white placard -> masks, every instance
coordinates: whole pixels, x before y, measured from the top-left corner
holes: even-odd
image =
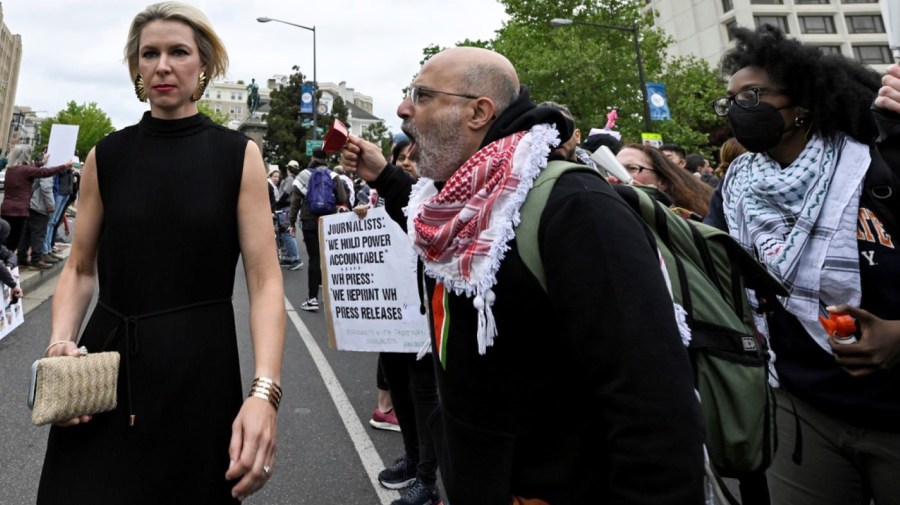
[[[894,0],[881,0],[881,7],[883,20],[889,41],[889,45],[893,51],[895,59],[900,60],[900,5]]]
[[[405,232],[390,218],[383,207],[369,210],[366,219],[361,219],[352,212],[321,217],[319,223],[319,235],[322,266],[324,299],[330,345],[340,350],[379,352],[418,352],[430,338],[427,317],[420,312],[419,292],[416,284],[415,253]]]
[[[47,153],[49,157],[45,167],[55,167],[66,163],[74,158],[79,128],[77,125],[52,124]]]
[[[11,303],[12,295],[11,289],[3,283],[2,288],[2,305],[3,309],[0,315],[0,340],[7,336],[17,327],[24,323],[24,310],[21,298],[14,303]],[[10,270],[18,286],[20,281],[19,268],[16,267]]]

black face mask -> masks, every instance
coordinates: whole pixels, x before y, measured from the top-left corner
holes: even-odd
[[[745,109],[733,103],[728,112],[728,118],[733,132],[738,142],[751,152],[758,153],[768,151],[780,144],[783,134],[790,128],[785,128],[785,122],[779,111],[784,108],[793,107],[793,104],[778,108],[773,105],[765,102],[760,102],[757,106],[751,109]]]

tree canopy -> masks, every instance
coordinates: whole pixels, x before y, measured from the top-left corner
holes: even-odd
[[[553,2],[533,0],[501,0],[509,17],[491,41],[465,40],[456,45],[485,47],[506,55],[517,69],[521,82],[529,86],[534,102],[553,101],[566,105],[572,112],[584,138],[591,127],[604,127],[607,113],[614,107],[618,110],[617,130],[621,132],[625,142],[639,142],[643,124],[643,106],[632,26],[637,26],[646,81],[665,83],[672,121],[652,121],[653,131],[662,134],[665,141],[681,144],[689,151],[709,152],[707,133],[719,122],[709,109],[708,102],[720,95],[724,87],[721,80],[705,61],[694,57],[668,57],[666,49],[673,41],[659,28],[653,26],[653,11],[642,13],[643,0],[624,0],[600,2],[593,0],[560,0]],[[550,25],[553,18],[573,19],[577,23],[557,28]],[[431,45],[422,50],[425,60],[440,50],[439,46]],[[577,22],[616,26],[620,29],[581,25]]]
[[[362,138],[375,144],[380,147],[385,158],[390,159],[392,144],[392,135],[390,129],[385,125],[383,121],[379,121],[370,125],[362,134]]]
[[[110,119],[104,111],[94,102],[79,105],[73,100],[68,102],[67,107],[59,112],[54,116],[48,118],[42,122],[39,128],[42,140],[38,150],[44,149],[49,141],[52,124],[78,125],[79,127],[75,153],[80,159],[84,160],[91,149],[104,137],[115,130]]]
[[[298,66],[293,66],[287,83],[270,92],[270,111],[266,117],[267,127],[263,149],[264,158],[270,163],[283,166],[290,160],[299,160],[304,166],[311,158],[306,155],[306,140],[312,139],[312,114],[300,114],[301,86],[307,79]],[[317,119],[319,130],[318,139],[322,139],[336,117],[346,124],[348,112],[346,105],[340,97],[335,97],[330,114],[319,114]],[[318,105],[321,97],[321,91],[317,90],[315,105]]]
[[[214,122],[220,125],[225,125],[230,121],[229,116],[223,112],[218,112],[213,109],[207,102],[199,101],[198,100],[197,105],[199,111],[208,117]]]

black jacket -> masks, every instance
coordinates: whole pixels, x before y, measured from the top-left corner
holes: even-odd
[[[687,355],[680,340],[652,239],[643,223],[603,180],[588,174],[566,174],[557,182],[540,221],[539,245],[548,281],[547,293],[519,259],[513,239],[497,274],[493,311],[499,334],[484,356],[478,354],[476,338],[477,314],[471,298],[449,294],[446,368],[435,358],[441,409],[431,420],[449,503],[509,505],[510,495],[542,499],[556,505],[589,503],[670,504],[702,504],[704,432]],[[388,213],[402,224],[402,209],[408,201],[411,179],[390,164],[372,185],[385,199]],[[546,109],[519,110],[539,122],[554,122]],[[436,282],[426,277],[426,304],[433,304]],[[520,131],[535,123],[501,119],[495,124],[511,124]],[[484,143],[511,133],[509,129],[495,128]]]

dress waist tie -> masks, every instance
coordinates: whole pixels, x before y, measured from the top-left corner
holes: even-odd
[[[129,426],[134,427],[136,420],[133,405],[130,357],[139,355],[140,345],[138,331],[138,325],[140,321],[160,316],[216,304],[231,303],[232,297],[223,299],[209,300],[170,308],[135,316],[127,316],[117,311],[101,300],[98,300],[98,305],[118,318],[119,322],[110,332],[103,345],[102,350],[106,350],[114,345],[120,334],[124,334],[125,341],[126,385],[126,391],[129,415]]]

